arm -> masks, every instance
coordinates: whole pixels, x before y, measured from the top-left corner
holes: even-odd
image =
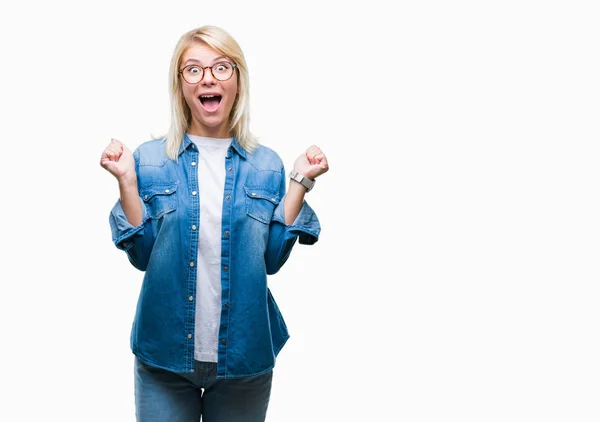
[[[282,168],[279,193],[282,200],[275,209],[269,230],[269,236],[265,258],[267,269],[267,274],[275,274],[287,260],[296,241],[298,238],[300,244],[312,245],[317,242],[320,231],[320,225],[316,214],[304,199],[306,188],[294,180],[290,180],[289,192],[285,191],[287,176],[284,168]],[[297,158],[294,164],[294,171],[313,179],[329,170],[326,157],[318,147],[313,145],[303,154]]]
[[[135,173],[134,176],[128,180],[118,180],[120,195],[120,201],[123,210],[129,223],[134,226],[139,226],[142,222],[143,213],[142,210],[142,206],[138,192],[137,177]]]
[[[307,149],[305,153],[299,156],[294,163],[294,171],[312,180],[316,179],[320,175],[328,171],[329,167],[326,157],[319,147],[313,145]],[[291,180],[288,194],[285,199],[285,223],[289,225],[295,220],[302,207],[306,188],[300,183],[295,180]]]
[[[285,195],[284,202],[285,202],[284,206],[285,224],[288,225],[292,224],[298,215],[304,202],[304,197],[307,189],[298,182],[294,180],[290,179],[289,191]],[[285,180],[285,173],[283,176]]]
[[[292,249],[297,239],[302,244],[311,245],[317,242],[320,231],[320,225],[316,214],[304,199],[304,192],[298,206],[297,202],[299,197],[292,194],[288,200],[288,197],[294,188],[290,184],[290,191],[286,196],[286,176],[285,169],[281,170],[281,180],[279,192],[282,199],[275,209],[269,229],[269,234],[265,256],[266,267],[268,275],[275,274],[283,265],[288,259]],[[298,208],[290,213],[286,208],[289,201]],[[293,219],[289,224],[285,224],[288,217]],[[300,189],[305,189],[301,184]]]
[[[129,260],[133,266],[141,271],[145,271],[147,267],[149,259],[154,243],[154,238],[152,226],[152,221],[149,217],[145,206],[138,195],[137,201],[141,211],[141,223],[135,227],[129,222],[121,200],[117,201],[111,211],[109,218],[113,242],[117,248],[126,252]]]
[[[126,252],[131,263],[138,269],[142,271],[146,269],[154,241],[152,228],[146,208],[138,193],[137,174],[138,150],[132,154],[127,147],[120,142],[113,139],[102,155],[100,165],[116,177],[119,185],[120,198],[111,211],[109,220],[112,234],[112,239],[116,247]]]

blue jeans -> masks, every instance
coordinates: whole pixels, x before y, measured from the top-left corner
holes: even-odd
[[[271,392],[272,370],[264,374],[249,378],[227,379],[216,379],[216,363],[195,361],[194,373],[176,373],[144,364],[136,356],[135,361],[135,397],[136,417],[138,422],[199,422],[201,417],[203,422],[264,422]]]

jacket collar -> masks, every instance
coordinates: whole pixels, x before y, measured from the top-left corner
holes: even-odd
[[[234,136],[232,141],[231,146],[239,155],[245,159],[247,158],[246,156],[247,152],[239,143],[236,136]],[[179,152],[179,156],[193,144],[193,142],[186,133],[180,147]]]

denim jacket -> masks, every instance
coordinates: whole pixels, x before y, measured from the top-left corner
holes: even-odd
[[[287,178],[281,158],[273,150],[261,145],[252,153],[246,152],[233,137],[224,164],[226,171],[222,212],[221,251],[221,280],[222,292],[220,326],[218,336],[217,378],[236,378],[258,375],[272,369],[277,355],[289,337],[285,322],[267,285],[267,275],[275,274],[287,260],[297,239],[300,244],[312,245],[319,239],[320,227],[316,214],[305,201],[292,225],[286,225],[284,217],[284,197]],[[193,372],[196,287],[201,195],[198,186],[197,170],[198,154],[196,146],[186,134],[182,143],[177,162],[167,158],[164,140],[146,141],[133,152],[143,213],[142,223],[135,228],[127,221],[119,200],[111,211],[110,220],[113,241],[118,248],[126,252],[130,262],[138,269],[145,272],[131,334],[131,347],[134,354],[144,363],[176,372]]]

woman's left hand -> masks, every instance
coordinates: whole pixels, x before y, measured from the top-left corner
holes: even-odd
[[[310,179],[314,180],[315,178],[329,170],[327,159],[325,155],[318,146],[312,145],[301,155],[294,161],[294,171]]]

